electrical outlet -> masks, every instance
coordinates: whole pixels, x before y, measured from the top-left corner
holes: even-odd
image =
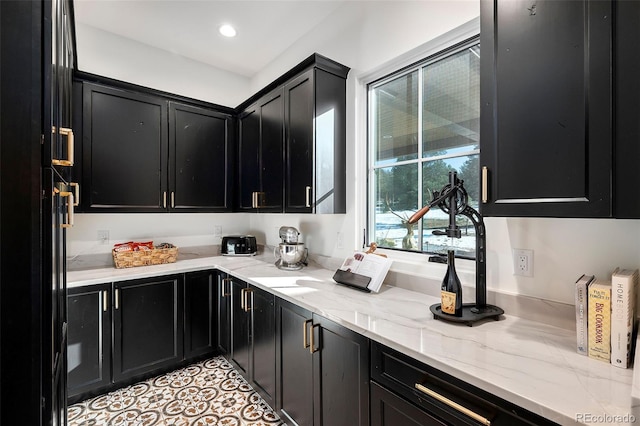
[[[217,226],[214,226],[214,237],[217,238],[221,238],[222,236],[222,228],[223,227],[215,225]]]
[[[97,239],[100,244],[104,245],[108,244],[110,239],[109,236],[109,230],[98,230],[97,233]]]
[[[518,275],[522,276],[533,277],[533,250],[525,249],[513,249],[513,253],[514,275]]]
[[[343,233],[341,232],[337,232],[336,247],[339,249],[343,249]]]

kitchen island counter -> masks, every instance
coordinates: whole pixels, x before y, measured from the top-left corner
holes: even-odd
[[[576,353],[574,332],[505,314],[499,321],[489,320],[471,327],[434,320],[428,307],[440,301],[432,296],[391,286],[383,286],[379,294],[365,293],[336,284],[332,279],[334,271],[323,268],[313,263],[299,271],[285,271],[275,268],[272,255],[263,254],[253,257],[211,256],[179,260],[175,263],[126,269],[102,268],[68,272],[68,287],[74,287],[209,269],[219,269],[268,291],[281,298],[296,304],[433,367],[560,424],[629,424],[640,418],[635,397],[640,393],[640,375],[629,369],[621,369]]]

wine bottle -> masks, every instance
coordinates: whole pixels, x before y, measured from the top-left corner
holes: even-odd
[[[455,250],[448,250],[448,266],[447,271],[442,282],[441,291],[441,311],[444,313],[456,316],[462,316],[462,286],[455,269]]]

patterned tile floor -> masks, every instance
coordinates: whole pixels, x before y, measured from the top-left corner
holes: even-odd
[[[69,406],[67,412],[68,426],[272,426],[284,424],[268,405],[223,357],[216,357],[163,375]]]

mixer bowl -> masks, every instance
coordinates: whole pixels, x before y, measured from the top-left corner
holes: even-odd
[[[280,258],[284,263],[289,264],[297,264],[303,261],[306,256],[306,251],[303,243],[290,244],[286,243],[279,243],[279,254]]]

